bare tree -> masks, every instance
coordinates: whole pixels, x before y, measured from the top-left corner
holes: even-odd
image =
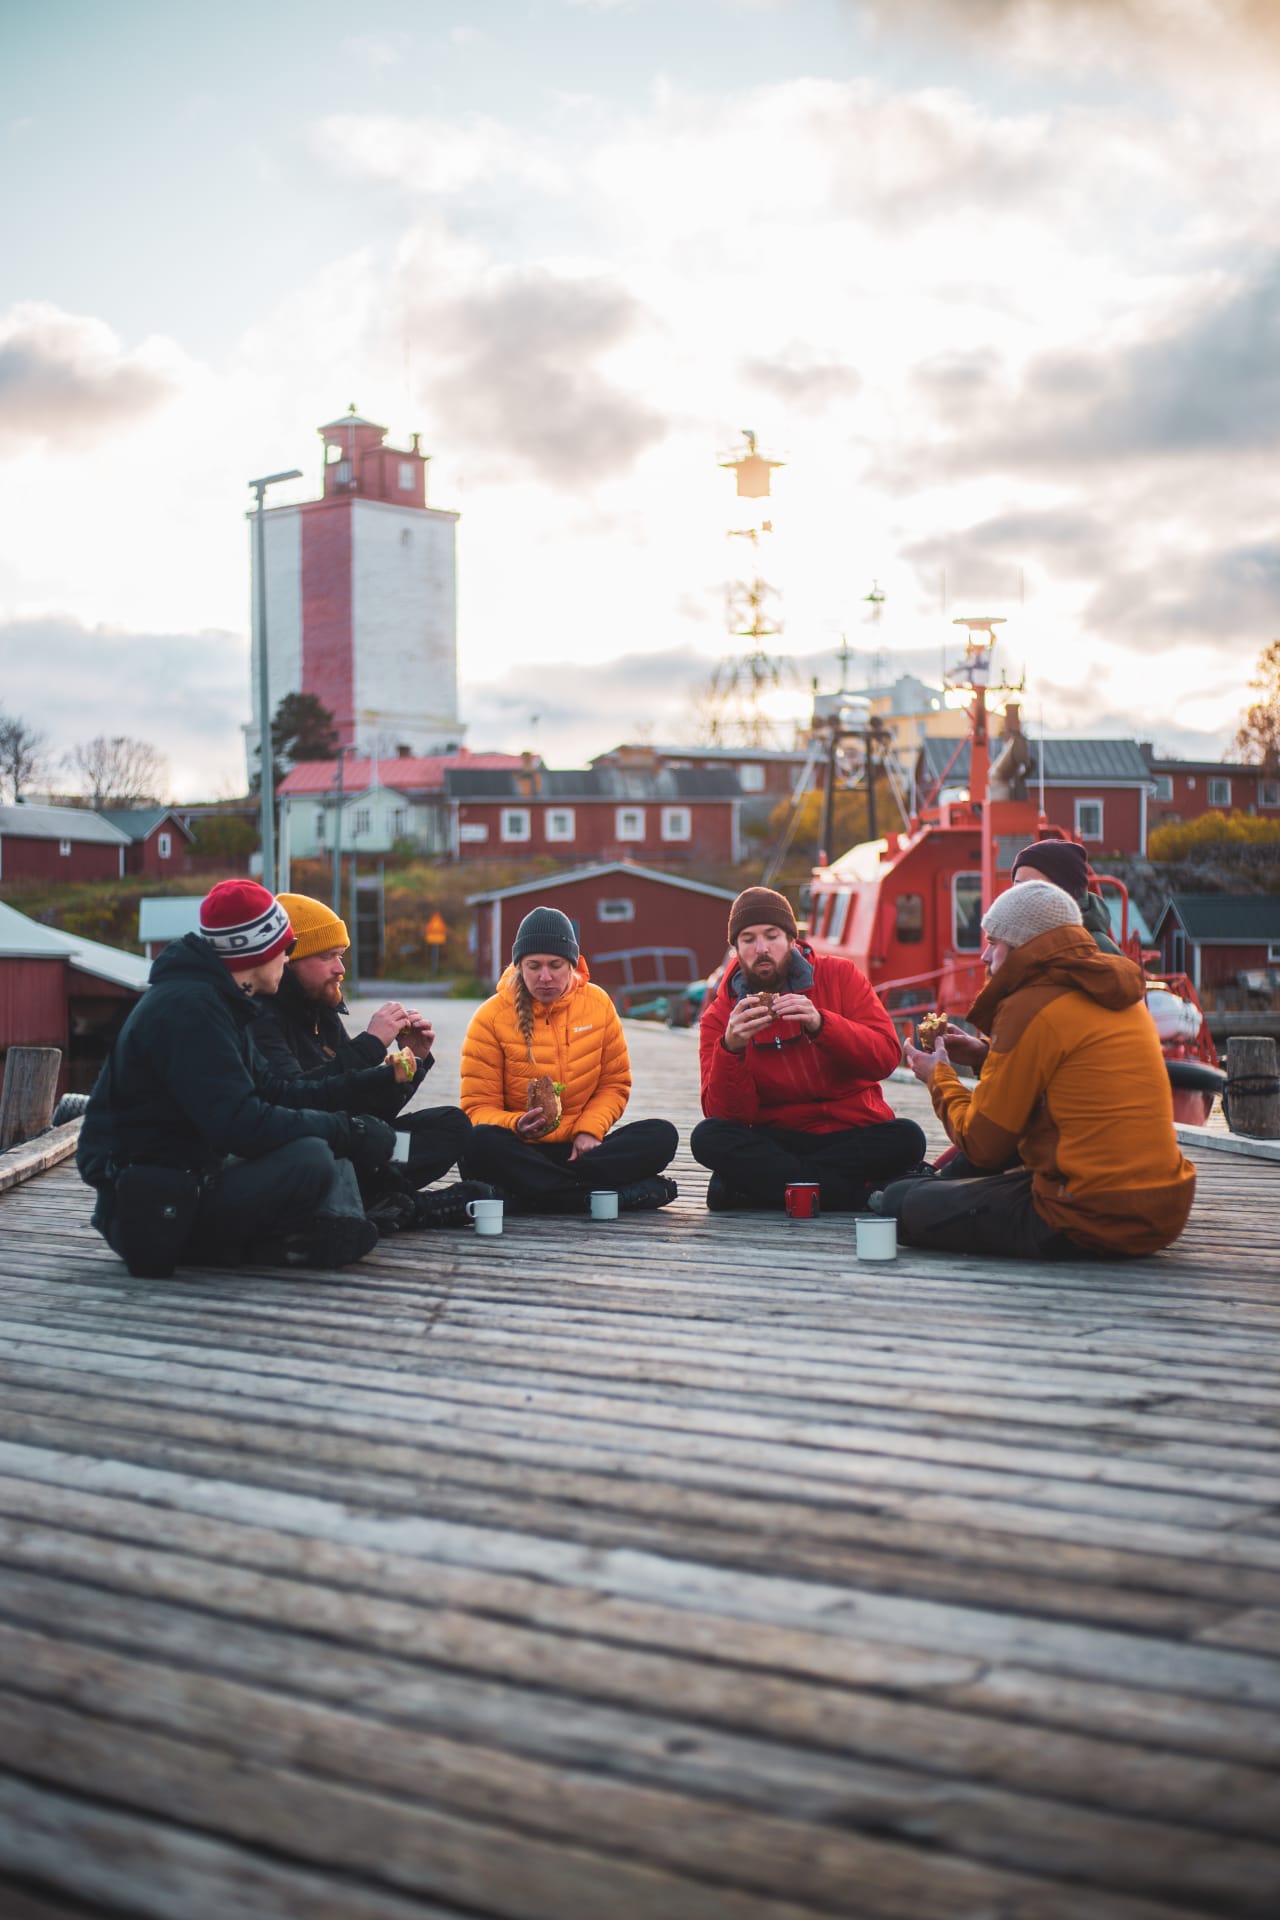
[[[0,714],[0,796],[6,796],[15,803],[22,803],[28,788],[48,776],[50,760],[47,736],[19,717]]]
[[[125,736],[98,736],[90,741],[77,745],[65,759],[77,775],[89,804],[96,810],[110,806],[122,808],[162,802],[169,789],[169,763],[150,743]]]
[[[1257,675],[1249,684],[1261,697],[1242,716],[1243,723],[1235,738],[1236,751],[1244,762],[1262,765],[1269,773],[1280,770],[1280,640],[1272,642],[1259,656]]]

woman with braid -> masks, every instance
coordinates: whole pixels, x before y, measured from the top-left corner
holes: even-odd
[[[587,1213],[592,1190],[616,1189],[621,1211],[656,1209],[677,1197],[675,1181],[659,1177],[674,1155],[679,1138],[673,1124],[656,1118],[617,1126],[631,1093],[630,1063],[621,1024],[607,992],[592,984],[570,920],[559,910],[538,906],[522,920],[513,943],[512,960],[493,996],[472,1016],[461,1056],[461,1105],[473,1124],[460,1165],[467,1176],[498,1186],[513,1213]]]

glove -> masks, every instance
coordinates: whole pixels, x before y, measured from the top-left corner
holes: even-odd
[[[357,1169],[373,1169],[381,1166],[390,1160],[396,1141],[395,1130],[384,1121],[372,1115],[363,1115],[351,1118],[349,1130],[348,1156]]]

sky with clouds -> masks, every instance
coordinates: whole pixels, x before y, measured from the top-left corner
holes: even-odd
[[[354,402],[401,443],[422,432],[433,504],[459,509],[461,707],[472,747],[534,748],[567,765],[626,737],[689,738],[711,668],[728,650],[725,583],[745,564],[731,482],[716,461],[748,425],[778,458],[768,559],[788,666],[779,711],[800,712],[811,677],[834,687],[842,634],[861,658],[935,675],[960,613],[1005,614],[1004,664],[1052,732],[1150,737],[1174,752],[1216,754],[1230,742],[1259,651],[1280,632],[1275,454],[1280,425],[1280,8],[1271,0],[381,0],[180,8],[143,1],[46,0],[0,20],[0,149],[8,182],[0,225],[0,703],[46,729],[60,749],[100,731],[138,734],[168,752],[179,798],[241,787],[248,689],[247,477],[298,465],[297,499],[320,490],[318,426]],[[872,581],[886,592],[879,625],[866,622]]]

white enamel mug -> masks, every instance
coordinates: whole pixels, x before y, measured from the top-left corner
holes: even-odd
[[[503,1201],[494,1197],[469,1201],[466,1206],[466,1212],[473,1222],[477,1233],[487,1235],[497,1235],[503,1232]]]
[[[856,1253],[859,1260],[870,1261],[895,1259],[897,1250],[896,1219],[892,1217],[868,1216],[858,1215],[855,1221]]]
[[[590,1214],[594,1220],[613,1220],[618,1217],[619,1209],[618,1194],[616,1190],[597,1190],[590,1193]]]

